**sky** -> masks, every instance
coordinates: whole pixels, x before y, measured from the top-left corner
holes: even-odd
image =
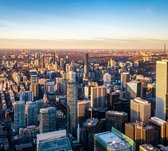
[[[59,48],[71,49],[75,48],[84,49],[137,49],[161,49],[164,44],[168,44],[168,1],[166,0],[0,0],[0,48]]]

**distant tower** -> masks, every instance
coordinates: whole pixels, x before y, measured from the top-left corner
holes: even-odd
[[[67,85],[67,124],[68,132],[69,132],[74,135],[76,134],[77,122],[77,105],[78,95],[78,91],[76,82],[72,81],[69,81]]]
[[[39,52],[37,57],[38,61],[38,67],[41,68],[41,63],[40,58],[40,54]]]
[[[164,54],[166,55],[167,54],[166,49],[166,44],[164,44]]]
[[[19,128],[25,128],[26,126],[26,122],[25,107],[25,103],[22,101],[16,101],[14,104],[14,129],[16,134],[20,133],[19,132]]]
[[[87,77],[89,72],[89,63],[88,62],[89,56],[88,52],[87,54],[85,54],[84,67],[84,71],[85,77]]]

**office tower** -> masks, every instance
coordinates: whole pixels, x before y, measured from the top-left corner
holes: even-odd
[[[39,151],[64,151],[62,150],[67,151],[72,151],[72,150],[69,138],[65,135],[68,135],[66,134],[66,130],[61,130],[57,131],[51,132],[39,134],[37,136],[37,146],[36,150]]]
[[[142,124],[144,123],[126,123],[125,126],[125,135],[127,136],[136,142],[137,148],[138,150],[139,145],[146,143],[149,144],[153,144],[154,146],[155,142],[155,138],[156,140],[155,133],[155,128],[152,126],[146,125],[146,126]]]
[[[66,127],[67,120],[66,116],[61,110],[57,110],[56,112],[56,116],[57,122],[56,123],[57,125],[56,126],[58,130],[63,129],[67,128]]]
[[[72,81],[68,81],[67,86],[67,120],[68,132],[73,133],[71,134],[75,134],[76,133],[77,123],[77,108],[78,94],[78,90],[77,85],[76,83]]]
[[[30,91],[32,91],[34,95],[34,97],[35,99],[39,97],[39,88],[38,79],[38,75],[31,75],[30,82],[31,82],[30,87]]]
[[[44,108],[40,109],[40,116],[39,114],[40,120],[40,126],[39,124],[40,129],[40,133],[50,132],[56,130],[56,109],[53,107],[47,107],[49,108]]]
[[[112,132],[108,131],[102,133],[98,133],[94,135],[94,151],[117,151],[115,150],[122,151],[135,151],[135,145],[134,141],[129,138],[114,128],[112,128]]]
[[[128,82],[126,85],[126,99],[133,99],[137,97],[141,97],[141,82],[139,81],[130,81],[132,82]]]
[[[84,67],[84,77],[88,77],[89,69],[89,61],[88,63],[89,58],[89,54],[87,54],[89,53],[85,54]]]
[[[156,117],[151,117],[151,119],[149,119],[149,125],[153,126],[155,128],[156,140],[156,144],[164,144],[168,143],[168,122],[163,120]]]
[[[12,73],[12,77],[15,83],[18,84],[19,84],[21,79],[18,73],[17,72],[13,72],[15,73]]]
[[[78,119],[81,120],[85,119],[86,115],[86,110],[90,107],[91,101],[89,100],[78,100],[77,104],[77,108],[78,112],[77,111],[78,115]]]
[[[30,101],[34,101],[34,96],[32,91],[21,91],[20,94],[20,101],[24,101],[25,102]]]
[[[122,105],[122,111],[127,113],[128,115],[128,119],[130,119],[130,100],[128,100],[123,98],[121,99],[122,98],[119,99]]]
[[[83,124],[81,132],[81,141],[82,139],[81,143],[83,144],[84,148],[84,150],[91,151],[93,151],[94,145],[94,136],[93,138],[94,134],[95,134],[99,132],[99,120],[97,118],[93,118],[91,119],[87,119]]]
[[[140,98],[136,98],[132,100],[131,99],[130,106],[130,121],[133,122],[140,121],[144,123],[145,124],[147,124],[149,119],[151,116],[151,104],[147,101]]]
[[[124,124],[128,121],[128,117],[127,113],[123,112],[113,111],[107,111],[106,114],[106,130],[111,130],[112,127],[114,127],[119,130],[119,131],[124,132],[124,126],[125,126]]]
[[[36,135],[39,134],[40,130],[39,132],[39,127],[34,126],[36,125],[30,125],[32,126],[28,126],[25,128],[20,128],[19,131],[19,136],[22,140],[26,142],[30,142],[33,141],[34,138],[36,138]]]
[[[121,84],[122,90],[125,90],[126,88],[126,83],[130,81],[131,80],[131,76],[129,72],[124,72],[122,73],[121,74]]]
[[[97,86],[95,87],[91,87],[91,107],[97,108],[100,107],[105,107],[106,97],[106,90],[104,86]]]
[[[60,70],[64,70],[64,58],[60,58]]]
[[[67,93],[67,80],[66,80],[62,78],[58,78],[57,76],[56,81],[56,89],[57,93],[64,95],[68,94]]]
[[[156,148],[150,144],[144,144],[139,146],[139,151],[158,151],[160,150]]]
[[[45,56],[43,54],[42,61],[42,66],[41,64],[42,68],[45,68]]]
[[[55,82],[46,82],[46,88],[45,89],[47,93],[53,95],[51,94],[55,94]]]
[[[76,72],[72,71],[69,71],[68,74],[68,80],[74,82],[76,82]]]
[[[40,113],[40,109],[44,107],[44,103],[42,99],[40,100],[36,100],[37,111],[38,115]]]
[[[167,54],[166,51],[166,44],[164,44],[164,54],[166,55]]]
[[[19,132],[19,128],[23,128],[26,127],[26,123],[25,108],[25,103],[22,101],[16,101],[14,104],[14,131],[17,135]]]
[[[168,117],[168,60],[163,60],[161,61],[157,61],[156,66],[156,117],[160,118],[164,120],[166,120]]]
[[[41,68],[41,62],[40,53],[37,54],[38,63],[38,67]]]
[[[129,137],[130,139],[135,140],[135,123],[125,123],[125,135]]]
[[[38,108],[36,102],[33,102],[30,101],[26,102],[26,111],[27,121],[27,125],[37,125],[38,123]]]
[[[111,82],[111,74],[107,73],[106,72],[103,76],[103,81],[105,85],[112,83]]]
[[[120,98],[120,93],[116,91],[117,92],[112,92],[108,94],[107,95],[107,105],[108,109],[111,109],[117,111],[121,111],[122,110],[121,106],[121,102],[119,98]]]

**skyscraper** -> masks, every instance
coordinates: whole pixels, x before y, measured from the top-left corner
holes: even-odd
[[[149,125],[153,126],[155,128],[156,142],[158,144],[167,144],[168,142],[168,122],[163,120],[156,117],[152,117],[149,121]]]
[[[87,77],[89,72],[89,63],[88,62],[89,56],[88,52],[87,54],[85,54],[84,67],[84,76]]]
[[[147,101],[140,98],[136,98],[132,100],[131,99],[130,110],[130,121],[133,122],[140,121],[146,124],[147,124],[149,119],[151,116],[151,104]]]
[[[91,107],[97,108],[100,107],[104,107],[105,106],[106,98],[106,90],[104,86],[98,86],[94,87],[91,87]]]
[[[19,132],[19,128],[25,128],[26,127],[26,123],[25,108],[25,103],[22,101],[18,101],[14,102],[14,131],[17,135]]]
[[[37,120],[38,116],[37,118],[38,114],[38,108],[36,102],[33,102],[29,101],[27,102],[26,103],[26,111],[27,121],[27,125],[37,125],[38,123],[38,118]]]
[[[121,73],[121,83],[122,89],[126,89],[126,83],[130,81],[131,77],[129,73],[130,72],[125,72]]]
[[[77,123],[77,106],[78,94],[78,90],[76,82],[72,81],[68,81],[67,86],[67,120],[68,132],[73,133],[71,134],[75,134],[76,133]]]
[[[56,130],[56,108],[54,107],[47,107],[49,108],[44,108],[40,109],[40,126],[39,124],[40,129],[40,133],[49,132]]]
[[[168,117],[168,60],[163,60],[161,61],[157,61],[156,66],[156,116],[164,120],[166,120]]]
[[[57,131],[51,132],[40,134],[37,135],[37,151],[72,151],[72,150],[69,138],[66,135],[66,130],[61,130]]]
[[[123,132],[124,130],[124,126],[125,126],[124,124],[128,121],[128,117],[127,113],[123,112],[113,111],[107,111],[106,114],[106,130],[111,130],[112,127],[114,127],[120,131]]]

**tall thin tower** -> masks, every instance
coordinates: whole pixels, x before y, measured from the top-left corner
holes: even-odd
[[[166,49],[166,44],[164,44],[164,54],[166,55],[167,54]]]
[[[85,54],[84,67],[84,71],[85,77],[87,77],[89,72],[89,63],[88,62],[89,58],[89,54],[87,54],[89,53]]]

